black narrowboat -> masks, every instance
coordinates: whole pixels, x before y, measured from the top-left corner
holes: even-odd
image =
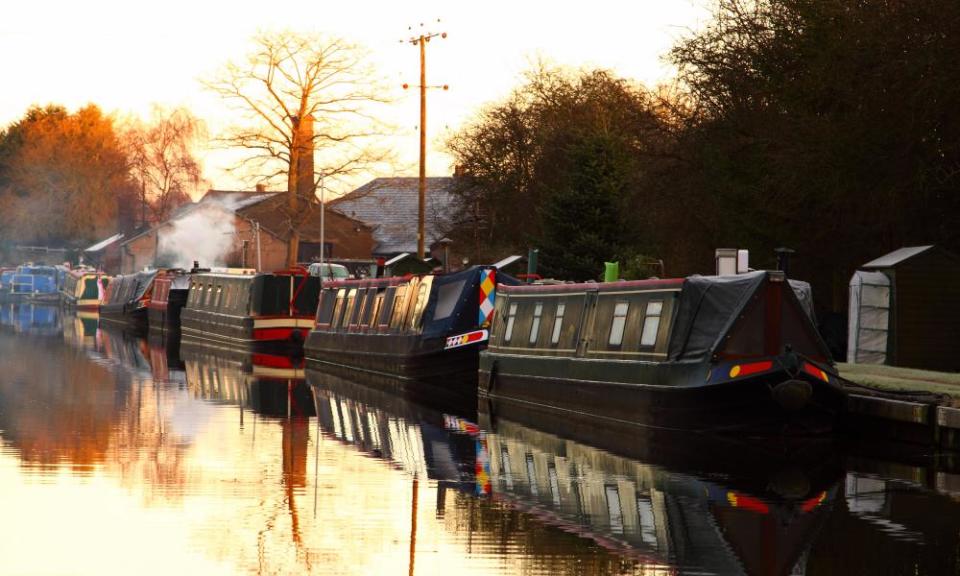
[[[533,409],[562,411],[572,416],[588,415],[642,426],[707,431],[750,429],[760,433],[821,432],[832,427],[845,405],[845,396],[829,353],[813,324],[808,285],[787,280],[781,272],[759,271],[741,275],[600,283],[500,287],[490,342],[480,359],[479,396],[519,403]]]
[[[151,299],[154,283],[158,270],[146,270],[137,273],[117,276],[109,284],[106,288],[103,302],[99,305],[100,317],[103,321],[124,324],[139,331],[146,331],[148,321],[148,305]]]
[[[426,381],[441,380],[444,385],[466,385],[474,394],[479,349],[487,342],[496,292],[496,269],[492,267],[474,267],[457,273],[325,282],[317,309],[316,324],[303,347],[309,363],[349,369],[397,378]],[[516,283],[514,279],[503,277],[500,283]]]
[[[154,281],[154,286],[148,306],[149,329],[159,333],[178,332],[180,328],[180,318],[181,312],[187,301],[190,287],[190,273],[181,269],[170,269],[159,273]]]
[[[191,275],[189,291],[185,307],[181,311],[181,338],[203,343],[248,346],[260,345],[283,346],[299,351],[308,332],[313,325],[321,279],[307,274],[305,268],[270,273],[238,272],[210,272]]]

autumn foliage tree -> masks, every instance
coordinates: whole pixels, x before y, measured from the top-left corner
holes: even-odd
[[[288,227],[288,265],[296,265],[299,249],[300,227],[319,209],[315,194],[319,179],[336,181],[368,169],[389,157],[375,145],[385,128],[375,115],[376,105],[386,102],[385,92],[360,48],[338,38],[284,31],[275,33],[262,33],[253,39],[253,48],[244,60],[229,63],[206,85],[236,110],[242,119],[218,139],[221,145],[244,151],[245,157],[236,168],[239,172],[258,181],[283,179],[289,199],[284,209]]]
[[[88,105],[71,114],[61,106],[33,107],[19,120],[0,133],[0,233],[8,241],[51,244],[89,242],[115,231],[119,198],[130,188],[126,157],[111,120],[94,105]]]

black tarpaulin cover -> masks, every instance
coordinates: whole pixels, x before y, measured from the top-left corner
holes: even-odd
[[[775,323],[778,333],[773,335],[766,334],[764,305],[765,294],[759,295],[755,306],[751,304],[752,299],[767,281],[771,273],[765,270],[734,276],[690,276],[684,282],[669,348],[669,360],[684,362],[709,362],[714,353],[720,352],[738,355],[764,355],[767,339],[772,337],[778,349],[790,349],[818,360],[828,361],[831,355],[816,330],[812,306],[812,296],[808,283],[791,280],[784,284],[792,289],[782,291],[782,302],[777,307],[781,314]]]
[[[695,362],[706,361],[748,303],[751,297],[766,279],[767,271],[758,271],[734,276],[689,276],[683,284],[678,311],[669,347],[669,358],[674,361]]]
[[[143,297],[146,292],[151,285],[158,272],[157,270],[151,270],[147,271],[142,271],[136,274],[136,291],[133,297],[128,301],[136,301]]]

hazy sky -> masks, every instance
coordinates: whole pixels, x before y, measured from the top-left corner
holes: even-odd
[[[449,92],[431,91],[428,96],[429,175],[449,174],[451,161],[439,151],[439,140],[474,115],[481,106],[504,97],[538,58],[563,66],[597,66],[611,69],[622,75],[651,85],[673,74],[662,57],[676,40],[706,22],[709,0],[595,0],[588,2],[513,0],[464,1],[290,0],[286,2],[179,0],[145,2],[140,0],[35,0],[28,2],[4,2],[0,12],[0,50],[4,79],[0,87],[0,127],[18,119],[31,104],[59,103],[73,109],[92,102],[109,112],[146,114],[153,102],[169,106],[184,105],[206,121],[214,133],[229,120],[219,99],[203,89],[198,79],[212,75],[226,61],[242,57],[250,47],[249,38],[259,30],[286,29],[332,33],[367,47],[384,78],[397,86],[391,121],[399,128],[393,143],[403,161],[398,175],[416,175],[418,104],[416,91],[402,91],[402,83],[418,83],[418,48],[400,41],[425,24],[428,31],[446,31],[449,38],[431,42],[427,49],[427,84],[450,84]],[[206,176],[212,187],[226,188],[238,184],[222,171],[226,155],[203,151]]]

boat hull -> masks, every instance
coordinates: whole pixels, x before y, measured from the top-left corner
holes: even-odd
[[[709,369],[701,365],[688,366],[651,363],[644,367],[651,377],[624,381],[587,379],[582,374],[614,374],[624,368],[623,363],[607,362],[612,365],[606,370],[595,361],[585,368],[578,359],[496,356],[482,359],[479,373],[479,396],[526,406],[530,409],[565,413],[571,416],[595,418],[647,428],[710,432],[748,432],[763,435],[822,434],[832,430],[845,409],[845,396],[833,386],[805,375],[796,376],[780,370],[736,381],[709,383]],[[799,382],[798,387],[809,386],[810,397],[800,406],[785,406],[773,391],[779,384],[786,381]]]
[[[99,316],[102,321],[114,324],[127,326],[138,332],[146,332],[148,325],[148,316],[146,307],[139,307],[132,310],[124,304],[104,304],[99,307]]]
[[[223,314],[196,309],[184,308],[181,312],[181,335],[183,339],[203,343],[225,345],[229,346],[283,348],[295,353],[302,351],[303,342],[313,322],[312,317],[258,317]]]
[[[371,373],[389,377],[435,383],[476,381],[479,359],[479,344],[449,349],[445,348],[446,338],[425,339],[417,334],[336,333],[312,331],[304,344],[305,357],[314,365],[330,365],[353,370],[359,373]]]

